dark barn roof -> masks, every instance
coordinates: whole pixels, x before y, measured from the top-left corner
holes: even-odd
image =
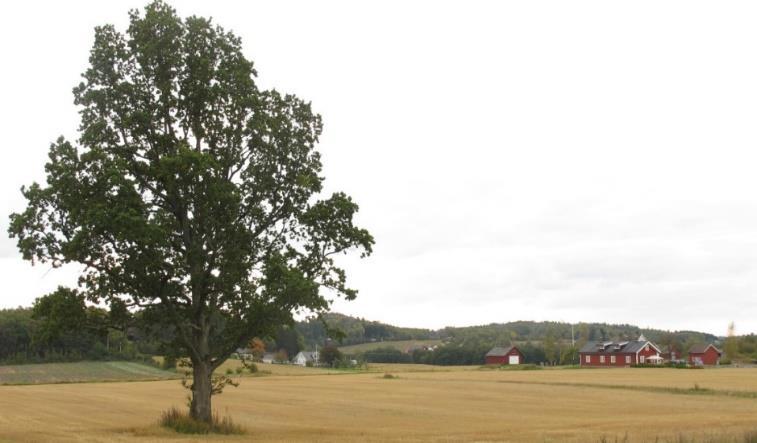
[[[649,343],[652,347],[658,348],[653,344],[646,340],[637,340],[635,341],[624,341],[616,342],[612,341],[598,342],[587,342],[579,351],[579,353],[592,353],[615,354],[636,353]]]
[[[500,356],[505,356],[509,354],[509,352],[515,348],[517,350],[517,346],[510,346],[506,347],[495,347],[490,350],[486,355],[487,357]],[[519,349],[518,352],[520,352]]]
[[[690,354],[701,354],[706,352],[707,348],[712,347],[713,347],[718,354],[722,354],[722,352],[716,347],[712,344],[699,344],[692,346],[689,351]]]

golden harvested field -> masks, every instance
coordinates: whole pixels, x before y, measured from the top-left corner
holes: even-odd
[[[744,391],[753,392],[757,397],[757,369],[743,368],[674,369],[642,368],[594,369],[551,369],[531,371],[518,370],[514,371],[484,370],[454,375],[456,379],[478,382],[485,381],[500,381],[557,384],[602,385],[618,387],[638,387],[691,389],[697,384],[700,388],[722,391]]]
[[[264,375],[285,376],[298,376],[327,375],[344,375],[351,374],[355,375],[367,372],[375,373],[394,372],[440,372],[463,371],[479,371],[481,367],[475,366],[436,366],[420,364],[397,364],[371,363],[367,369],[355,370],[350,370],[302,367],[303,366],[274,364],[256,363],[256,365]],[[220,366],[219,373],[224,374],[228,368],[234,370],[243,364],[238,360],[230,359]]]
[[[628,437],[628,441],[672,441],[682,435],[704,438],[712,435],[738,437],[757,429],[757,369],[676,370],[672,369],[630,369],[495,371],[473,368],[427,371],[421,366],[407,367],[415,372],[401,372],[402,366],[386,365],[381,368],[400,376],[396,379],[383,379],[383,373],[301,375],[318,373],[319,369],[291,368],[299,374],[244,377],[239,388],[230,388],[213,403],[222,415],[229,415],[249,431],[242,437],[212,437],[217,441],[440,441],[495,441],[586,442]],[[149,382],[68,384],[20,386],[0,386],[0,441],[207,441],[164,431],[153,424],[161,411],[173,405],[183,406],[187,393],[176,380]],[[695,383],[712,391],[687,392]],[[673,386],[680,391],[665,391]],[[737,390],[742,396],[728,394]]]

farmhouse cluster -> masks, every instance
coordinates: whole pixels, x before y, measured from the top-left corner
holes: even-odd
[[[318,366],[319,362],[319,353],[317,350],[313,352],[305,351],[298,352],[292,360],[277,358],[276,354],[269,352],[264,353],[262,356],[259,356],[259,361],[270,364],[275,363],[281,363],[292,364],[300,366]],[[235,353],[237,358],[245,360],[255,360],[252,349],[246,348],[238,348]]]
[[[662,364],[666,362],[681,362],[673,350],[661,348],[641,335],[636,341],[624,341],[588,342],[579,350],[580,364],[584,366],[625,366],[645,364]],[[707,365],[715,365],[719,364],[722,352],[713,345],[693,345],[688,354],[688,364],[696,366]]]
[[[668,362],[677,363],[684,363],[674,350],[659,347],[642,335],[636,340],[630,341],[617,341],[587,342],[579,351],[580,366],[590,366],[625,367],[633,365],[649,364],[658,365]],[[692,366],[713,365],[719,365],[722,352],[712,344],[693,346],[688,353],[687,363]],[[523,353],[515,346],[495,347],[486,354],[485,361],[487,365],[512,365],[524,363]]]

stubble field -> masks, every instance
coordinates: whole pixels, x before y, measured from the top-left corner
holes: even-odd
[[[246,428],[248,433],[240,437],[212,436],[216,441],[510,441],[571,442],[602,441],[679,441],[693,437],[699,441],[743,441],[743,436],[757,429],[757,369],[711,369],[705,370],[629,369],[510,371],[392,365],[375,366],[374,371],[390,371],[399,378],[385,379],[382,372],[350,373],[261,365],[271,375],[241,378],[241,385],[213,399],[215,408]],[[187,393],[176,380],[144,382],[0,386],[0,441],[206,441],[208,437],[189,437],[160,429],[155,423],[160,412],[172,406],[185,406]]]

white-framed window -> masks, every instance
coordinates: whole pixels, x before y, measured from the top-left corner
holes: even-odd
[[[640,355],[639,357],[639,361],[641,364],[645,363],[645,357],[644,355]]]
[[[615,362],[616,364],[616,357],[617,356],[614,355],[610,356],[610,362],[614,364]]]
[[[646,350],[644,351],[649,351],[649,345],[646,345],[644,349]]]
[[[600,363],[605,363],[605,357],[606,356],[602,355],[600,357]]]
[[[585,358],[585,363],[591,363],[591,357],[590,355],[586,355]]]
[[[625,357],[625,362],[626,364],[630,364],[631,362],[631,356],[627,355]]]

